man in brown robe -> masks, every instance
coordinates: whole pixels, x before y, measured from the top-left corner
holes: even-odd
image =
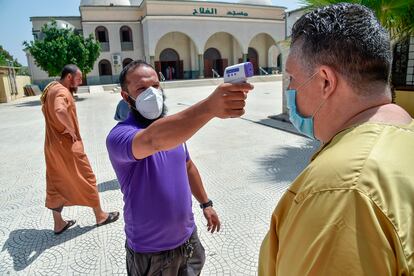
[[[46,207],[52,210],[54,221],[54,230],[55,234],[60,234],[76,223],[74,220],[65,221],[62,217],[61,212],[64,206],[69,206],[78,205],[92,207],[96,218],[97,227],[117,220],[119,216],[119,212],[104,212],[101,207],[96,183],[96,179],[84,150],[84,148],[79,131],[79,127],[73,94],[82,82],[82,73],[76,65],[67,65],[62,69],[61,79],[58,81],[54,81],[47,85],[41,97],[42,109],[45,118],[46,128],[46,133],[44,149],[46,162],[46,180],[47,186],[46,203]]]

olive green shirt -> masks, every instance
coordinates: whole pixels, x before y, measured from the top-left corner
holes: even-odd
[[[340,132],[314,156],[311,162],[288,189],[281,199],[272,215],[270,229],[262,244],[259,260],[259,275],[280,275],[284,276],[305,275],[414,275],[414,121],[406,127],[375,123],[366,123]]]

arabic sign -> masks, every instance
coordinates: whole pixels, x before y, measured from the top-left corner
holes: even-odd
[[[215,8],[208,8],[200,7],[197,9],[193,9],[193,15],[217,15],[217,9]],[[242,11],[238,12],[234,11],[228,11],[226,15],[229,16],[248,16],[248,13]]]
[[[215,8],[210,8],[212,9],[201,7],[197,9],[194,9],[193,11],[193,15],[202,14],[212,15],[212,14],[216,15],[217,13],[217,9]]]
[[[233,10],[234,11],[229,11],[228,10],[227,15],[236,16],[248,16],[248,13],[242,12],[244,11],[238,12],[237,12]]]

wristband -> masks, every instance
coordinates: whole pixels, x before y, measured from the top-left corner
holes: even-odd
[[[200,206],[201,209],[204,209],[211,206],[212,208],[213,204],[212,200],[209,199],[206,203],[201,203]]]

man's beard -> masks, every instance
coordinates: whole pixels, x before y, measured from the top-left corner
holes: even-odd
[[[148,119],[143,116],[137,109],[136,111],[135,102],[136,101],[131,100],[131,98],[128,99],[130,106],[130,111],[138,124],[139,125],[142,127],[146,128],[151,125],[151,124],[157,120],[166,116],[168,110],[166,104],[165,106],[165,101],[166,97],[164,93],[165,92],[162,92],[163,100],[163,108],[161,114],[158,118],[152,119]]]
[[[78,89],[78,87],[70,87],[69,90],[73,96],[74,93],[75,95]]]
[[[74,93],[75,95],[78,89],[78,86],[77,86],[75,81],[73,80],[70,87],[69,86],[69,90],[73,96]]]

